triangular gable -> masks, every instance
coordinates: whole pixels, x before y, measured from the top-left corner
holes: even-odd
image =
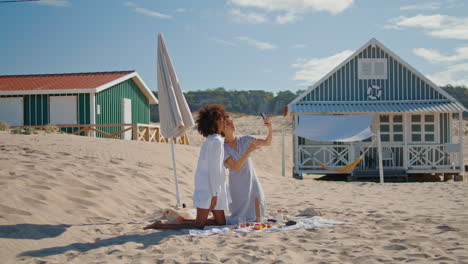
[[[110,88],[115,85],[129,79],[132,79],[141,91],[149,101],[150,104],[158,104],[158,101],[154,94],[148,87],[142,79],[137,72],[133,72],[113,81],[100,86],[95,89],[96,94],[97,93]]]
[[[429,102],[446,101],[459,102],[435,84],[374,38],[373,38],[364,45],[307,90],[292,101],[289,105],[297,104],[323,102],[384,102],[425,101]],[[358,79],[359,59],[371,60],[385,60],[387,64],[386,67],[386,79]],[[378,94],[376,87],[381,89],[380,94]],[[367,92],[371,92],[370,97]],[[379,95],[378,99],[374,97]],[[369,89],[370,85],[373,89]]]

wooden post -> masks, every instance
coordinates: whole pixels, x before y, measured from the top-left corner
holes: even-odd
[[[150,140],[150,128],[148,125],[145,129],[145,139],[148,143]]]
[[[459,112],[459,143],[460,147],[459,152],[459,161],[460,171],[459,173],[462,178],[464,175],[464,135],[463,116],[463,112]]]
[[[377,130],[378,143],[378,147],[379,163],[379,167],[380,183],[384,183],[384,174],[383,169],[382,152],[381,140],[380,133],[380,129]]]
[[[410,130],[409,114],[405,113],[403,113],[403,137],[404,141],[403,150],[403,166],[405,170],[408,170],[409,158],[408,142],[411,135],[409,132]]]
[[[133,123],[132,126],[132,139],[134,140],[138,140],[138,125],[137,123]]]
[[[155,138],[156,142],[160,142],[160,130],[158,126],[156,129],[155,127],[155,133],[156,137]]]

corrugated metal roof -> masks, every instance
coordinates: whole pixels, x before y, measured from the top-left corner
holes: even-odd
[[[134,72],[135,71],[115,71],[113,72],[100,72],[78,73],[50,74],[24,75],[8,75],[0,76],[0,91],[21,91],[44,90],[55,90],[78,89],[91,89],[96,88],[102,85]]]
[[[290,105],[290,112],[295,113],[346,113],[357,112],[362,113],[385,112],[454,112],[467,111],[461,104],[449,101],[435,101],[431,102],[392,102],[370,103],[366,102],[358,103],[360,102],[352,103],[314,103],[294,104]]]

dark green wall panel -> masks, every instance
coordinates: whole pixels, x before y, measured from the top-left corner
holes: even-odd
[[[96,94],[96,105],[100,105],[100,115],[96,114],[96,124],[115,124],[122,123],[122,114],[121,112],[122,108],[121,104],[122,98],[127,98],[131,100],[132,116],[132,123],[140,123],[149,124],[150,109],[148,100],[135,83],[130,79]],[[123,127],[99,127],[98,129],[110,134],[120,131]]]

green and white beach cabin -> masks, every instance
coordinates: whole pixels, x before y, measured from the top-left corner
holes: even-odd
[[[150,104],[158,104],[157,99],[138,74],[134,71],[116,71],[114,72],[101,72],[29,75],[12,75],[0,76],[0,121],[8,122],[12,126],[72,125],[79,124],[126,124],[133,123],[150,124]],[[111,134],[121,130],[121,127],[97,127],[102,131]],[[119,137],[128,139],[133,135],[130,133],[122,133]],[[74,132],[80,128],[73,128]],[[99,134],[95,136],[103,136]]]
[[[288,110],[294,117],[294,127],[299,127],[301,115],[351,115],[374,114],[370,129],[375,132],[380,130],[382,149],[383,168],[385,177],[393,175],[405,177],[409,174],[444,173],[464,173],[463,156],[463,134],[462,113],[466,110],[463,105],[375,39],[371,39],[348,58],[294,100],[288,106]],[[338,169],[351,163],[359,157],[369,145],[371,139],[352,143],[334,142],[320,142],[293,135],[294,159],[294,176],[300,178],[305,173],[331,174],[336,172],[319,167],[318,162],[323,163],[328,167]],[[356,178],[363,176],[378,176],[378,146],[373,145],[357,166],[349,173]],[[453,120],[454,113],[458,113],[458,131],[454,131]]]

